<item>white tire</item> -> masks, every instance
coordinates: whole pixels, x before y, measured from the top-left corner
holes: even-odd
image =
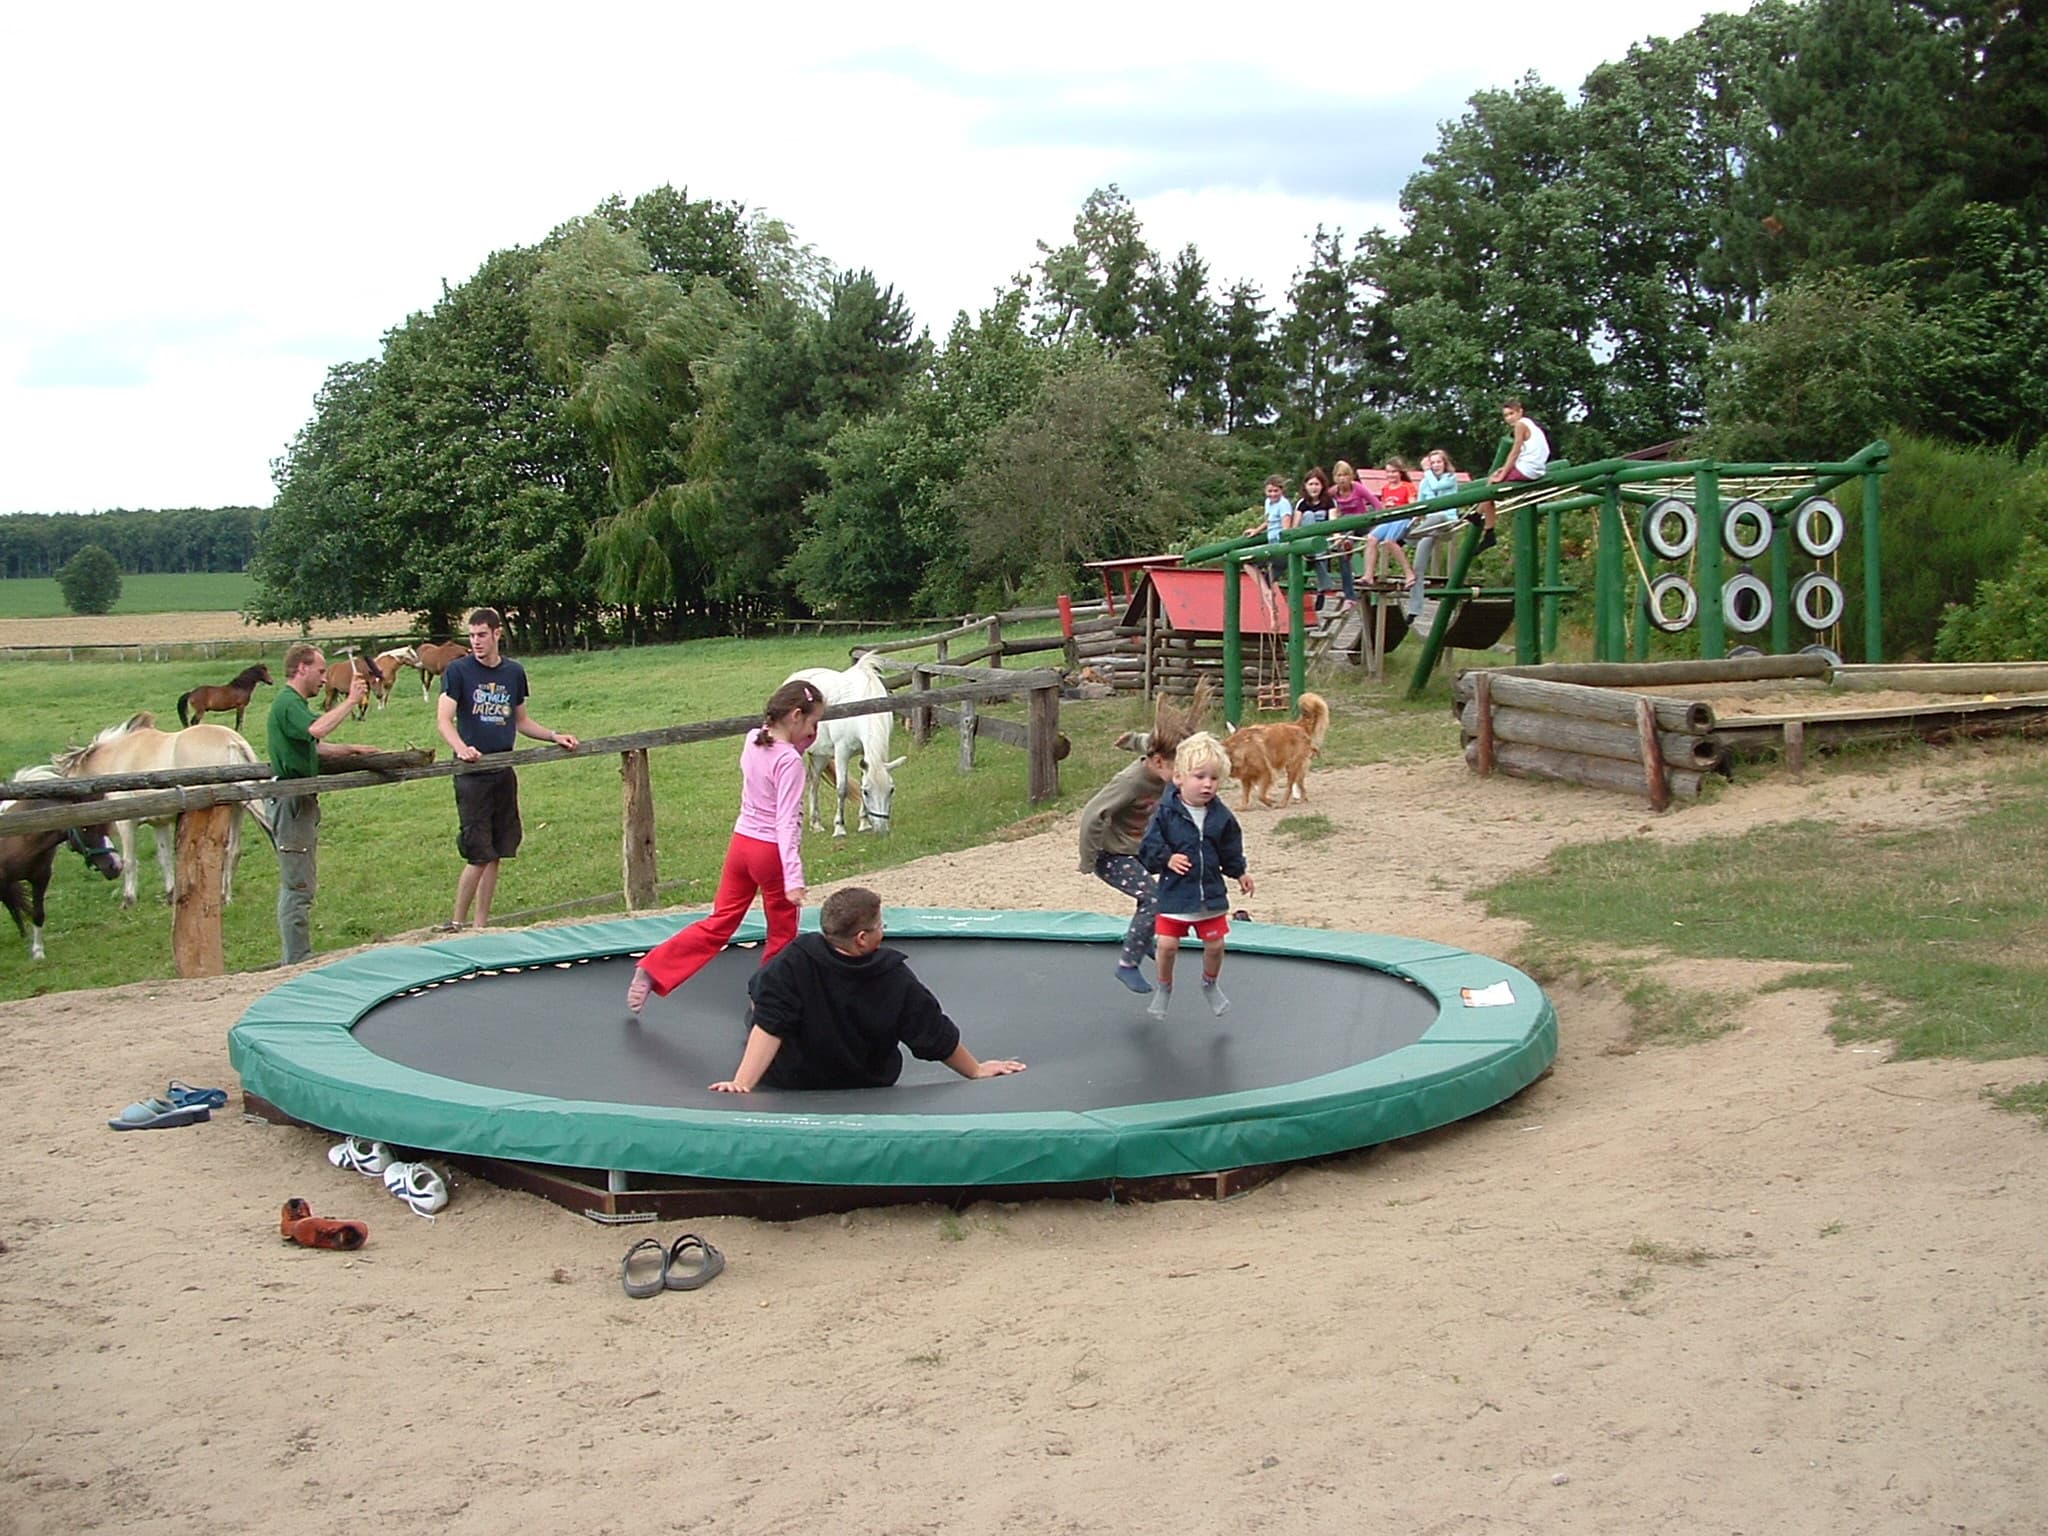
[[[1742,634],[1754,634],[1765,628],[1772,618],[1774,607],[1771,591],[1767,584],[1752,574],[1742,573],[1723,583],[1722,600],[1724,622],[1728,628]]]
[[[1697,616],[1698,598],[1696,591],[1685,578],[1675,573],[1668,573],[1653,579],[1645,593],[1644,604],[1649,621],[1656,629],[1666,633],[1679,633],[1691,626]],[[1679,595],[1680,610],[1674,615],[1666,612],[1666,599],[1673,594]]]
[[[1794,611],[1801,623],[1811,630],[1824,631],[1832,628],[1842,617],[1845,606],[1845,596],[1839,584],[1824,573],[1814,572],[1803,577],[1795,584],[1791,596]]]
[[[1748,498],[1731,503],[1723,514],[1722,534],[1724,547],[1738,558],[1744,560],[1754,559],[1770,547],[1774,530],[1769,510],[1759,502]],[[1755,526],[1754,537],[1745,537],[1742,531],[1746,524]]]
[[[1825,558],[1839,548],[1845,536],[1846,524],[1840,509],[1828,498],[1817,496],[1806,499],[1793,513],[1791,523],[1794,538],[1803,552],[1816,559]]]
[[[1698,521],[1695,509],[1688,503],[1674,497],[1665,497],[1650,505],[1641,516],[1641,532],[1645,543],[1661,558],[1670,560],[1683,559],[1695,546],[1698,534]],[[1667,534],[1667,524],[1674,521],[1678,524],[1675,535]]]

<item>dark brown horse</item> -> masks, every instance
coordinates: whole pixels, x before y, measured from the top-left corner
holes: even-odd
[[[202,685],[180,696],[176,704],[181,725],[189,726],[200,723],[206,714],[234,710],[236,730],[240,729],[255,686],[273,684],[267,665],[259,663],[245,669],[226,685]]]
[[[69,845],[109,881],[120,877],[122,863],[110,840],[110,826],[100,825],[0,837],[0,906],[7,910],[30,945],[30,958],[39,961],[46,957],[41,935],[45,917],[45,894],[52,879],[56,857],[61,847]],[[22,778],[57,777],[48,767],[23,770]],[[0,802],[1,811],[31,802]]]

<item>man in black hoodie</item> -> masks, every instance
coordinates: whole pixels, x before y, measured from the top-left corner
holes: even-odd
[[[754,1013],[741,1063],[731,1079],[710,1085],[715,1092],[748,1093],[758,1084],[777,1089],[833,1089],[893,1086],[903,1066],[902,1046],[921,1059],[939,1061],[963,1077],[976,1080],[1024,1071],[1025,1063],[1012,1060],[977,1061],[933,994],[914,976],[901,952],[881,949],[884,930],[879,895],[860,887],[836,891],[822,904],[819,933],[799,935],[749,981]]]

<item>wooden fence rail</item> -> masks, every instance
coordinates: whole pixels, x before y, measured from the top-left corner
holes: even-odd
[[[758,715],[685,724],[582,741],[574,752],[557,746],[485,755],[474,762],[434,761],[427,751],[384,753],[355,760],[374,766],[302,779],[276,780],[267,764],[170,770],[51,781],[33,779],[5,786],[18,805],[0,816],[0,836],[99,824],[107,820],[177,819],[177,876],[173,918],[174,957],[180,976],[215,975],[222,970],[219,872],[229,821],[225,808],[251,801],[340,792],[516,766],[521,768],[618,755],[622,785],[622,886],[629,910],[653,905],[656,893],[654,815],[647,754],[654,748],[729,738],[759,728]],[[1034,804],[1058,795],[1060,673],[1049,668],[990,674],[918,696],[919,707],[957,706],[972,719],[975,703],[1029,694],[1029,724],[1021,729],[1029,761],[1027,794]],[[904,698],[892,696],[829,707],[822,718],[840,719],[912,709]],[[79,797],[121,792],[118,803]],[[986,733],[1007,741],[1014,737],[984,728]]]

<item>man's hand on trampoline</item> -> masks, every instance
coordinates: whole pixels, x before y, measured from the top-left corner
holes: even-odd
[[[743,1094],[752,1092],[751,1087],[742,1085],[732,1080],[728,1080],[710,1084],[710,1090],[717,1092]]]
[[[1001,1059],[980,1061],[977,1070],[973,1075],[977,1078],[987,1078],[1024,1072],[1027,1064],[1016,1060]]]

